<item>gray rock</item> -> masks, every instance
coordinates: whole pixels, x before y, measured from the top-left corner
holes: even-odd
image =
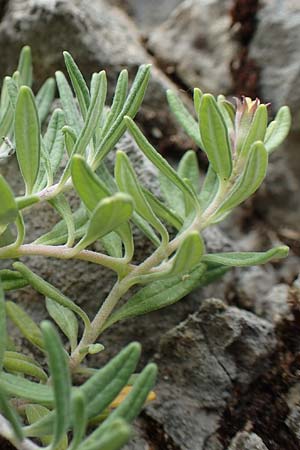
[[[237,278],[235,288],[238,297],[239,305],[245,308],[250,309],[255,309],[255,305],[261,301],[261,298],[266,296],[276,282],[276,275],[275,271],[272,266],[268,265],[269,266],[260,266],[256,267],[242,268],[237,271]]]
[[[296,383],[289,391],[287,397],[287,402],[290,409],[290,412],[286,419],[285,423],[298,440],[300,445],[300,384]]]
[[[273,325],[247,312],[231,307],[226,307],[220,300],[210,299],[204,302],[198,312],[192,315],[185,321],[167,333],[161,340],[160,352],[158,362],[161,372],[156,390],[158,400],[147,408],[146,414],[162,426],[166,435],[170,437],[174,443],[174,447],[183,450],[197,449],[202,450],[215,448],[207,445],[214,440],[214,445],[217,450],[217,431],[220,418],[236,382],[244,389],[263,372],[268,364],[268,359],[275,348],[276,343]]]
[[[172,12],[183,0],[150,0],[152,1],[144,0],[109,0],[110,4],[116,5],[124,9],[133,19],[139,27],[143,29],[144,32],[151,31],[151,28],[156,26],[166,20]]]
[[[32,47],[35,69],[35,78],[38,85],[47,77],[53,75],[55,70],[65,70],[62,55],[62,50],[68,50],[73,56],[86,78],[90,79],[91,73],[102,69],[106,70],[108,78],[108,93],[111,98],[118,73],[123,69],[127,67],[131,80],[142,63],[154,63],[143,46],[140,34],[134,24],[121,9],[111,6],[104,0],[53,0],[49,1],[41,0],[11,0],[0,24],[0,45],[2,49],[0,75],[11,74],[15,69],[17,56],[21,47],[26,44]],[[187,148],[192,145],[190,141],[170,116],[164,91],[169,88],[176,90],[176,86],[158,69],[153,67],[151,81],[142,107],[139,116],[140,123],[147,125],[148,135],[159,141],[161,150],[172,145]]]
[[[291,108],[293,114],[294,126],[299,129],[300,93],[299,79],[300,75],[299,47],[300,45],[300,6],[298,1],[291,1],[269,0],[259,13],[258,26],[250,47],[250,57],[255,60],[260,70],[260,84],[263,100],[272,102],[273,108],[275,112],[282,104],[288,104]]]
[[[231,91],[230,63],[236,51],[236,45],[230,37],[230,18],[228,11],[232,2],[221,0],[186,0],[175,9],[173,13],[166,22],[150,33],[148,45],[155,56],[166,69],[167,73],[173,73],[188,87],[199,86],[202,90],[216,94],[222,93],[226,94]]]
[[[289,304],[288,305],[289,286],[285,284],[279,284],[274,286],[266,296],[262,297],[257,296],[255,306],[255,313],[259,315],[272,322],[276,323],[287,317],[290,313]]]
[[[268,449],[261,439],[257,434],[253,433],[243,432],[241,432],[236,435],[232,441],[228,450],[268,450]]]

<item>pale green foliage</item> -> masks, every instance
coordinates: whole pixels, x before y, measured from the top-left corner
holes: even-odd
[[[75,258],[101,265],[115,272],[117,281],[93,320],[71,299],[18,261],[13,264],[13,269],[1,270],[0,315],[0,419],[4,436],[20,450],[46,447],[55,450],[117,450],[130,438],[129,424],[140,411],[155,381],[156,367],[150,363],[134,380],[132,390],[112,413],[110,406],[123,388],[131,382],[140,354],[139,344],[130,344],[100,370],[83,366],[86,355],[105,350],[98,340],[102,332],[116,322],[150,312],[175,303],[196,287],[212,282],[232,267],[264,263],[287,255],[288,249],[284,246],[260,253],[233,253],[207,254],[201,231],[219,221],[258,189],[266,173],[269,153],[285,139],[290,125],[289,109],[283,107],[267,127],[267,107],[247,98],[237,102],[236,108],[221,95],[216,99],[210,94],[203,94],[197,87],[194,92],[196,119],[186,109],[179,98],[173,92],[168,92],[170,107],[186,131],[209,158],[209,170],[201,187],[196,155],[192,150],[186,153],[175,171],[147,140],[133,120],[143,99],[150,75],[150,66],[141,66],[128,94],[128,74],[122,71],[117,82],[114,99],[110,107],[105,106],[107,86],[105,71],[94,74],[89,87],[70,54],[63,53],[72,88],[62,72],[55,73],[62,109],[53,110],[47,126],[42,123],[48,115],[54,94],[55,84],[52,78],[46,81],[35,98],[31,88],[32,74],[30,49],[26,46],[22,51],[17,72],[3,81],[0,104],[0,135],[5,136],[0,151],[0,158],[7,158],[16,150],[21,175],[24,181],[24,195],[16,199],[6,179],[0,176],[0,259],[19,259],[30,254],[63,259]],[[145,156],[157,168],[163,199],[158,199],[141,183],[126,153],[117,151],[114,174],[107,170],[105,158],[127,129]],[[28,284],[45,297],[47,312],[68,341],[65,350],[53,325],[49,321],[37,325],[20,305],[4,299],[4,291],[21,288]],[[47,230],[33,242],[25,243],[24,209],[34,208],[45,201],[59,214],[58,222],[51,230]],[[48,369],[44,370],[38,362],[18,351],[6,332],[6,315],[28,341],[47,355]],[[132,223],[153,244],[153,253],[143,261],[132,263],[136,259]],[[69,204],[66,193],[73,188],[80,201],[80,206],[75,212]],[[136,293],[118,308],[118,303],[134,284]],[[88,378],[79,388],[71,385],[79,372]],[[21,399],[23,417],[19,417],[13,406],[13,398]],[[92,250],[89,246],[98,240],[104,252]],[[94,431],[87,433],[88,423],[98,423]],[[36,445],[30,438],[39,438]],[[67,162],[61,167],[64,156]]]

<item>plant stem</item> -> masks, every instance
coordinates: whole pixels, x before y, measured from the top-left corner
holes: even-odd
[[[7,440],[14,446],[19,450],[40,450],[41,447],[38,446],[32,442],[28,439],[24,439],[20,441],[15,437],[11,429],[11,427],[8,421],[1,415],[0,416],[0,435],[4,437]]]

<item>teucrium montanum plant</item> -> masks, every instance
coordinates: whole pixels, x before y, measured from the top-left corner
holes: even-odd
[[[281,246],[262,253],[229,253],[207,254],[201,234],[204,229],[222,220],[234,208],[256,191],[265,177],[269,155],[285,138],[291,125],[288,107],[281,108],[274,120],[268,125],[267,105],[246,98],[237,101],[235,107],[222,96],[217,98],[194,89],[195,120],[174,93],[168,92],[170,107],[186,131],[207,154],[209,167],[204,183],[199,186],[199,172],[195,152],[189,151],[182,157],[177,172],[160,156],[143,135],[133,120],[143,99],[150,75],[150,67],[146,65],[140,67],[128,94],[128,76],[125,70],[120,73],[111,106],[106,108],[106,76],[104,71],[93,74],[89,88],[71,56],[66,51],[64,57],[73,90],[62,72],[56,72],[56,80],[61,102],[61,109],[54,109],[46,129],[43,125],[54,96],[54,79],[47,80],[35,98],[31,89],[31,52],[26,46],[21,53],[18,71],[4,80],[1,95],[0,134],[4,139],[0,150],[2,157],[7,157],[15,150],[25,187],[23,196],[15,197],[7,181],[0,176],[0,222],[1,236],[0,259],[17,259],[12,268],[0,271],[3,291],[21,288],[28,284],[45,297],[48,313],[68,339],[70,351],[65,352],[52,323],[44,322],[39,326],[16,304],[1,297],[1,333],[0,358],[3,369],[0,378],[0,433],[22,450],[41,448],[27,438],[39,437],[42,445],[52,449],[87,450],[119,449],[129,438],[128,423],[137,415],[154,383],[156,368],[150,363],[137,378],[131,377],[139,357],[139,344],[131,344],[100,370],[84,368],[83,362],[87,354],[95,353],[103,349],[98,340],[102,332],[116,322],[167,306],[179,300],[196,287],[209,283],[224,273],[229,267],[259,264],[287,255],[287,247]],[[72,300],[34,273],[19,260],[28,255],[82,260],[101,265],[115,272],[116,283],[91,321],[83,310]],[[105,158],[127,129],[144,155],[157,167],[164,200],[156,198],[146,187],[141,185],[128,156],[122,151],[116,152],[114,174],[107,169]],[[23,209],[36,208],[41,202],[48,202],[61,217],[61,221],[33,242],[26,242]],[[38,363],[16,351],[6,332],[5,318],[6,314],[30,342],[47,354],[49,373],[45,372]],[[152,242],[154,249],[152,254],[143,261],[133,264],[134,244],[132,232],[133,223]],[[71,188],[76,191],[81,201],[80,207],[73,212],[66,195]],[[112,403],[123,388],[131,391],[111,414]],[[82,372],[89,379],[80,387],[72,387],[71,378]],[[90,435],[86,436],[86,424],[92,420],[101,424]],[[118,307],[119,302],[134,285],[136,292]],[[88,247],[98,240],[105,251],[93,251]],[[22,423],[12,404],[25,416]],[[64,169],[60,170],[63,157],[67,160]],[[72,439],[68,441],[67,431],[73,432]],[[83,332],[78,333],[80,320]],[[125,386],[133,383],[132,390]]]

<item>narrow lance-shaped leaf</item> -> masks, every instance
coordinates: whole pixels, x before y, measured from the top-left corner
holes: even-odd
[[[198,123],[197,122],[184,105],[180,98],[172,91],[168,89],[167,93],[167,97],[170,108],[173,113],[186,132],[193,140],[199,147],[203,148],[199,131]]]
[[[99,125],[101,116],[105,101],[107,89],[107,84],[106,75],[104,71],[93,75],[92,83],[93,89],[91,97],[91,102],[89,107],[84,125],[78,137],[73,150],[71,156],[77,154],[84,154],[96,130]],[[70,159],[65,169],[61,179],[60,183],[64,183],[69,175],[70,169],[71,159]]]
[[[199,111],[199,117],[200,133],[205,152],[206,152],[210,163],[215,171],[222,180],[230,177],[232,169],[232,161],[231,148],[227,128],[222,115],[219,110],[217,102],[211,94],[204,94],[201,100]]]
[[[38,421],[42,418],[48,416],[50,412],[50,410],[45,407],[41,405],[35,404],[30,404],[25,406],[25,413],[29,424],[33,424]],[[40,437],[41,441],[44,445],[50,445],[52,440],[52,436],[50,435],[44,435]]]
[[[21,172],[25,182],[27,194],[31,194],[38,174],[40,161],[40,127],[38,115],[33,95],[31,89],[25,86],[22,86],[19,91],[16,107],[15,118],[15,131],[16,149],[17,157]]]
[[[88,88],[82,74],[79,69],[77,65],[72,57],[69,52],[63,52],[65,64],[73,86],[74,90],[76,94],[82,115],[85,120],[85,116],[86,117],[90,102],[90,96]]]
[[[34,382],[20,376],[3,372],[0,376],[0,384],[5,390],[10,397],[17,397],[28,400],[32,402],[50,406],[53,406],[53,391],[50,386],[39,383]]]
[[[41,87],[38,92],[36,96],[36,102],[40,123],[43,123],[44,121],[47,117],[54,99],[55,93],[55,80],[52,78],[48,78]]]
[[[89,437],[79,446],[77,450],[118,450],[124,446],[128,441],[131,435],[131,430],[128,424],[124,421],[120,419],[115,419],[106,430],[102,434],[102,431],[97,431],[98,429],[92,433],[91,438]]]
[[[25,374],[34,377],[43,382],[46,382],[48,378],[47,375],[39,365],[35,361],[16,352],[12,351],[6,351],[5,353],[3,365],[7,372],[18,373],[22,374],[22,376]]]
[[[122,109],[105,136],[97,149],[95,156],[92,162],[92,168],[96,169],[107,154],[115,145],[126,130],[126,125],[123,119],[126,115],[133,118],[136,114],[143,100],[150,77],[150,65],[141,65],[138,71],[131,89]]]
[[[64,150],[64,140],[62,130],[64,123],[65,116],[63,111],[58,108],[54,110],[52,115],[44,137],[44,144],[47,151],[50,156],[51,166],[54,175],[59,168],[62,159]]]
[[[6,312],[8,316],[11,320],[17,327],[28,341],[39,348],[43,350],[43,342],[41,333],[40,329],[27,313],[21,308],[16,304],[10,301],[6,301]]]
[[[101,135],[105,136],[111,126],[121,112],[125,102],[127,93],[128,85],[128,74],[127,70],[123,70],[119,75],[114,95],[113,101],[110,112],[108,113]]]
[[[194,197],[194,194],[184,182],[177,173],[167,162],[154,148],[147,140],[137,126],[130,117],[125,117],[125,121],[129,131],[132,136],[141,150],[152,163],[168,178],[183,192],[187,195],[190,196],[192,201],[197,202]]]
[[[84,396],[79,390],[73,396],[72,401],[73,423],[73,438],[70,446],[68,450],[78,450],[79,445],[83,441],[85,434],[87,423],[86,404]]]
[[[171,210],[154,195],[149,191],[145,188],[143,188],[143,193],[152,209],[157,216],[162,218],[165,221],[178,230],[182,228],[183,222],[182,218],[178,216],[175,212]]]
[[[178,173],[182,178],[186,178],[189,179],[193,186],[194,190],[198,193],[199,191],[200,175],[198,162],[196,154],[193,150],[188,150],[181,159],[178,166]]]
[[[264,143],[267,151],[271,152],[277,148],[283,141],[287,136],[289,132],[291,125],[291,114],[289,108],[286,106],[282,106],[279,110],[276,115],[274,120],[269,125],[266,132]]]
[[[24,46],[21,51],[19,59],[18,67],[18,71],[20,74],[20,85],[25,85],[30,87],[32,83],[32,61],[31,50],[29,46]]]
[[[204,264],[200,264],[189,273],[183,273],[167,277],[162,280],[155,281],[140,290],[134,295],[129,300],[126,304],[113,313],[105,324],[104,328],[106,329],[114,323],[129,318],[145,314],[165,307],[175,303],[190,292],[201,283],[202,278],[205,273],[206,268]]]
[[[268,117],[267,106],[261,103],[258,107],[255,113],[247,134],[243,144],[241,148],[240,157],[242,159],[247,158],[248,153],[253,143],[257,141],[262,141],[263,143],[265,137],[267,126],[268,121]]]
[[[126,154],[121,151],[117,151],[116,157],[115,168],[115,178],[120,190],[129,194],[132,198],[134,202],[134,208],[136,212],[140,215],[147,221],[156,229],[157,229],[164,239],[168,239],[167,231],[163,225],[155,215],[152,210],[147,201],[143,193],[136,176],[133,168]]]
[[[108,425],[118,418],[124,419],[128,422],[131,423],[136,417],[140,412],[144,405],[150,391],[154,386],[157,374],[157,365],[152,363],[147,365],[139,375],[133,385],[132,389],[123,402],[119,405],[117,409],[113,411],[105,422],[98,429],[105,430]]]
[[[18,211],[16,202],[12,191],[8,184],[2,175],[0,175],[0,196],[1,200],[0,205],[0,226],[4,226],[15,221],[17,217]]]
[[[60,291],[33,272],[21,262],[15,262],[13,265],[14,268],[22,274],[22,275],[34,289],[38,292],[42,294],[46,297],[49,297],[53,300],[65,307],[70,309],[81,317],[86,327],[90,327],[90,322],[85,312],[77,305],[67,297],[60,292]]]
[[[82,121],[71,89],[66,79],[65,75],[62,72],[58,71],[55,74],[60,97],[62,103],[62,107],[65,114],[66,120],[66,124],[70,126],[78,133],[79,133],[82,125]]]
[[[4,295],[4,291],[2,285],[2,280],[0,275],[0,372],[2,371],[3,365],[4,356],[6,348],[7,336],[6,321],[5,300]]]
[[[19,272],[14,271],[7,269],[2,269],[4,270],[0,270],[0,277],[2,281],[2,287],[4,291],[7,291],[21,288],[26,286],[28,283],[22,276]]]
[[[133,212],[133,204],[131,199],[129,196],[122,193],[118,193],[113,196],[108,197],[101,201],[92,214],[85,235],[74,248],[74,254],[75,254],[94,242],[98,239],[117,229],[121,225],[129,220]]]
[[[249,197],[256,191],[262,182],[266,174],[268,159],[268,154],[262,142],[255,142],[249,152],[249,155],[243,172],[232,191],[221,205],[217,212],[216,217],[217,217],[229,211]]]
[[[202,96],[203,96],[203,92],[198,88],[194,88],[193,94],[194,108],[197,115],[197,117],[198,117],[201,100]],[[200,137],[200,134],[199,135]]]
[[[222,265],[235,267],[244,266],[251,266],[260,264],[264,264],[274,259],[280,259],[284,258],[288,255],[289,249],[287,246],[279,246],[265,252],[226,252],[222,253],[208,254],[203,256],[203,262],[213,263]]]
[[[73,351],[77,345],[78,327],[78,322],[76,317],[74,313],[69,309],[46,297],[46,306],[49,314],[69,340],[71,347],[71,351]]]
[[[71,410],[71,380],[67,358],[67,357],[60,339],[55,329],[51,323],[45,320],[41,325],[45,347],[47,351],[48,361],[54,393],[55,407],[55,419],[53,437],[51,448],[55,449],[60,442],[68,428]]]
[[[189,233],[180,246],[177,251],[172,261],[172,266],[170,274],[179,274],[188,273],[196,267],[200,262],[204,252],[204,244],[202,239],[198,232],[194,231]]]
[[[67,246],[70,247],[73,245],[75,238],[75,226],[74,222],[71,208],[65,196],[62,193],[57,196],[49,201],[49,202],[56,210],[61,216],[64,220],[66,224],[68,232],[68,239],[66,243]]]

